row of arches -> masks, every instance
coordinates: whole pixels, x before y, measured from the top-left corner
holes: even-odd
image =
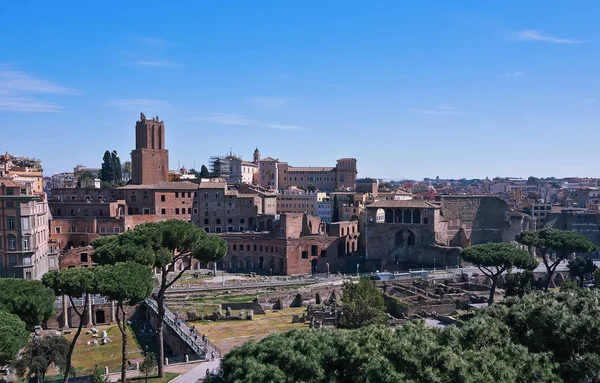
[[[416,224],[428,224],[429,219],[426,217],[422,217],[421,209],[385,209],[384,218],[384,223],[393,223]],[[377,215],[380,216],[380,214]]]

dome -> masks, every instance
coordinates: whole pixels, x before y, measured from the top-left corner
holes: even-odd
[[[180,173],[183,174],[188,174],[188,171],[185,167],[184,165],[180,170]]]

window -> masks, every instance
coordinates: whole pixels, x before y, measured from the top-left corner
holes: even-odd
[[[166,199],[165,195],[161,195],[161,202],[165,202],[166,200]]]
[[[196,208],[193,209],[193,214],[196,215],[198,215],[198,209]]]
[[[11,237],[8,238],[8,250],[11,251],[16,251],[16,238],[11,236]]]
[[[233,232],[234,230],[234,226],[228,226],[227,229],[228,232]]]
[[[164,208],[161,209],[161,214],[164,215],[166,214],[166,209]]]
[[[221,233],[222,231],[221,227],[219,226],[218,226],[214,229],[216,229],[216,233]]]
[[[100,233],[105,233],[106,232],[106,228],[104,227],[100,227]]]
[[[233,244],[233,249],[234,251],[237,250],[237,245],[235,244]]]
[[[204,198],[207,199],[209,198],[209,193],[204,192],[206,193],[204,193]]]
[[[312,245],[311,248],[311,256],[317,256],[318,254],[318,245]]]
[[[228,219],[228,223],[233,223],[233,219],[229,218],[231,219]]]
[[[9,258],[9,266],[15,266],[17,263],[17,259],[16,255],[10,255]]]
[[[80,256],[80,262],[85,263],[89,262],[88,261],[88,254],[86,253],[81,253]]]
[[[188,196],[187,194],[188,198],[191,198],[191,192],[188,192]]]
[[[308,257],[308,251],[302,251],[301,256],[303,259],[307,259]]]
[[[257,251],[257,246],[255,243],[253,246],[253,250],[256,251]]]
[[[327,252],[326,250],[322,250],[320,254],[321,259],[322,258],[326,258],[327,256]]]
[[[220,219],[216,219],[216,223],[219,224],[221,224],[221,220]]]
[[[73,209],[70,210],[70,215],[73,216],[75,216],[75,210]]]
[[[243,232],[244,230],[244,226],[240,226],[239,229],[240,232]]]
[[[90,195],[85,195],[85,200],[88,201],[91,199]]]
[[[61,232],[61,228],[59,227],[55,227],[55,232],[56,234],[60,234]]]
[[[209,219],[207,218],[204,219],[204,224],[207,225],[209,224]]]
[[[114,233],[120,233],[120,228],[118,227],[114,227],[113,230]]]
[[[191,214],[192,214],[192,208],[188,208],[188,212],[186,213]]]
[[[197,192],[194,192],[194,198],[198,197],[197,196]]]
[[[137,196],[133,195],[131,197],[131,202],[136,202],[136,197]]]
[[[179,198],[179,192],[175,192],[175,198]]]
[[[9,231],[10,230],[15,230],[15,218],[13,217],[8,217],[7,221],[8,223],[7,227]]]
[[[215,197],[218,198],[220,197],[220,193],[215,193]]]
[[[23,241],[23,249],[24,251],[28,251],[29,249],[29,238],[24,238]]]
[[[208,210],[206,211],[205,212],[205,216],[209,216],[209,214]]]
[[[175,210],[175,214],[179,214],[179,208],[176,208]]]
[[[204,230],[208,233],[210,233],[210,228],[208,227],[204,227]]]
[[[244,218],[241,218],[240,220],[240,224],[244,224],[245,223]]]

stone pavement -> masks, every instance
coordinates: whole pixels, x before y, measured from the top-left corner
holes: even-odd
[[[165,366],[165,372],[170,372],[177,373],[183,375],[192,370],[196,367],[204,363],[188,363],[184,364],[177,364]],[[121,376],[121,372],[110,373],[109,376],[110,382],[114,383],[119,381]],[[131,378],[140,376],[140,372],[136,370],[129,370],[127,373],[127,378]],[[204,371],[205,371],[207,367],[204,367]],[[178,376],[175,380],[179,378]],[[206,363],[212,363],[208,362]],[[217,362],[212,362],[213,363]]]
[[[199,381],[203,381],[206,376],[206,371],[207,369],[211,370],[214,369],[218,370],[220,366],[220,360],[216,359],[218,360],[213,361],[203,362],[198,365],[184,374],[183,374],[170,382],[183,383],[195,383]]]

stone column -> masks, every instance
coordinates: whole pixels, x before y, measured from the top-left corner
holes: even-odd
[[[116,321],[116,312],[115,303],[112,299],[111,302],[111,320],[110,318],[111,323],[115,323]]]
[[[63,328],[69,328],[69,320],[68,299],[66,295],[63,295],[62,298],[63,318],[62,324]]]
[[[87,327],[91,327],[93,326],[93,322],[92,303],[92,298],[88,293],[87,295],[88,300],[87,309]]]

